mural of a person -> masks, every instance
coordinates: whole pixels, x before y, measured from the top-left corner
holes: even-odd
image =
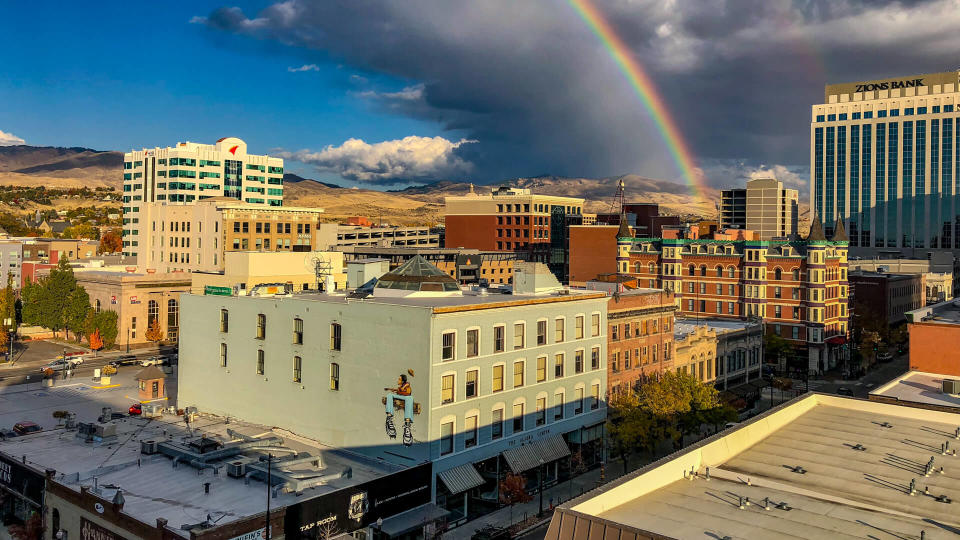
[[[405,374],[401,374],[398,378],[397,383],[398,386],[394,388],[384,388],[385,391],[389,392],[386,397],[386,433],[391,439],[395,439],[397,435],[396,428],[394,422],[395,399],[403,402],[404,418],[403,434],[402,441],[405,446],[411,446],[413,442],[412,431],[412,426],[414,410],[414,404],[411,386]]]

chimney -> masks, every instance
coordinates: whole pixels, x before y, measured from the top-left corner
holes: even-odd
[[[125,500],[122,494],[122,490],[118,489],[115,494],[111,502],[113,507],[114,511],[118,512],[124,507]]]

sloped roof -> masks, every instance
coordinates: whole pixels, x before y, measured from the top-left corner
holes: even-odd
[[[148,366],[137,374],[135,378],[137,380],[142,380],[165,379],[166,375],[163,371],[155,366]]]
[[[815,241],[826,241],[826,239],[819,216],[814,215],[809,233],[806,239],[808,242]]]
[[[837,242],[843,242],[850,241],[845,231],[842,220],[838,218],[836,222],[835,231],[830,241]]]
[[[618,229],[617,238],[629,238],[634,237],[630,230],[625,214],[621,213],[620,218],[619,231]]]
[[[376,288],[412,291],[425,291],[448,292],[460,290],[459,285],[455,279],[442,271],[420,255],[416,255],[399,267],[381,276],[377,281]]]

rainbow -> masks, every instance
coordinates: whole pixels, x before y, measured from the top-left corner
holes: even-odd
[[[703,201],[708,200],[702,171],[697,167],[691,151],[653,81],[638,62],[634,59],[633,54],[595,5],[589,0],[568,0],[569,3],[600,40],[629,82],[654,120],[659,131],[674,161],[678,167],[693,196]]]

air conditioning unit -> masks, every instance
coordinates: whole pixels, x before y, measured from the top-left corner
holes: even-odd
[[[960,394],[960,380],[954,379],[944,379],[942,382],[942,391],[947,394]]]
[[[227,475],[231,477],[238,478],[243,478],[247,471],[247,461],[233,461],[227,463]]]
[[[147,403],[141,405],[141,417],[146,418],[155,418],[162,417],[163,413],[163,406],[158,403]]]
[[[141,453],[145,455],[155,455],[158,451],[158,444],[156,440],[141,440]]]
[[[95,431],[93,436],[102,440],[107,438],[116,436],[116,424],[112,423],[107,424],[101,423],[94,426]]]

